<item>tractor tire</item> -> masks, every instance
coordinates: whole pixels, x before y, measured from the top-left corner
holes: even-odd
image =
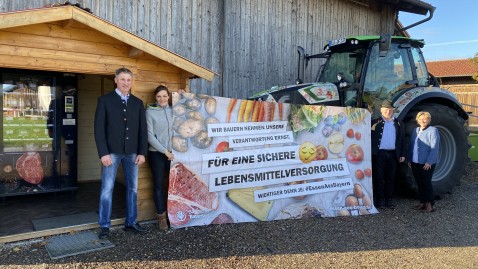
[[[464,119],[459,116],[456,111],[446,106],[437,104],[424,104],[413,108],[404,118],[406,138],[405,136],[405,143],[409,146],[411,134],[418,125],[415,119],[418,112],[423,111],[428,111],[431,115],[431,121],[430,125],[436,127],[439,131],[440,136],[439,151],[439,159],[436,165],[432,179],[433,189],[435,196],[440,196],[446,193],[450,193],[455,186],[459,184],[465,170],[465,164],[469,161],[468,154],[468,150],[470,146],[468,139],[469,132],[466,127]],[[416,193],[418,193],[417,186],[411,170],[408,166],[402,165],[402,177],[406,186]]]

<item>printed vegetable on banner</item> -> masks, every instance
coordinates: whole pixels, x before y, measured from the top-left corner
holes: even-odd
[[[322,217],[348,216],[369,214],[378,212],[373,203],[371,170],[370,131],[370,113],[365,109],[304,105],[294,105],[263,101],[233,99],[189,93],[173,93],[174,136],[172,141],[175,158],[171,166],[167,209],[170,222],[173,228],[214,224]]]

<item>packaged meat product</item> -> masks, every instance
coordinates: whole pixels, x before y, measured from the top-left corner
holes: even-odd
[[[169,219],[172,226],[180,226],[189,222],[192,216],[206,213],[210,211],[217,210],[219,206],[219,201],[217,193],[213,192],[209,192],[208,185],[197,175],[191,171],[182,163],[175,163],[170,170],[170,186],[168,194],[168,202],[167,206]]]

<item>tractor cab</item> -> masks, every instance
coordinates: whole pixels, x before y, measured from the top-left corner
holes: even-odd
[[[272,100],[291,103],[357,107],[366,108],[372,113],[372,118],[378,117],[380,104],[386,99],[395,100],[408,89],[418,87],[439,86],[430,80],[420,48],[425,44],[422,40],[391,36],[356,36],[329,41],[324,48],[324,53],[313,55],[306,54],[303,48],[298,47],[299,56],[297,85],[282,87],[275,87],[257,94],[251,98],[262,97],[263,100]],[[313,59],[323,58],[326,62],[320,67],[314,82],[302,84],[305,66]]]
[[[416,87],[427,87],[431,85],[423,56],[420,49],[424,45],[423,41],[400,37],[380,36],[361,36],[348,38],[330,42],[325,48],[328,53],[328,58],[318,77],[318,82],[333,81],[338,86],[343,106],[363,107],[369,109],[372,113],[372,118],[379,115],[379,107],[383,100],[388,99],[394,100],[408,89]]]

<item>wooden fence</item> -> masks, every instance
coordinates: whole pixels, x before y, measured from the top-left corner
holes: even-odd
[[[464,110],[471,113],[469,120],[469,125],[474,127],[478,127],[478,84],[466,84],[461,85],[441,85],[441,87],[449,90],[455,94],[460,102],[463,106]]]

